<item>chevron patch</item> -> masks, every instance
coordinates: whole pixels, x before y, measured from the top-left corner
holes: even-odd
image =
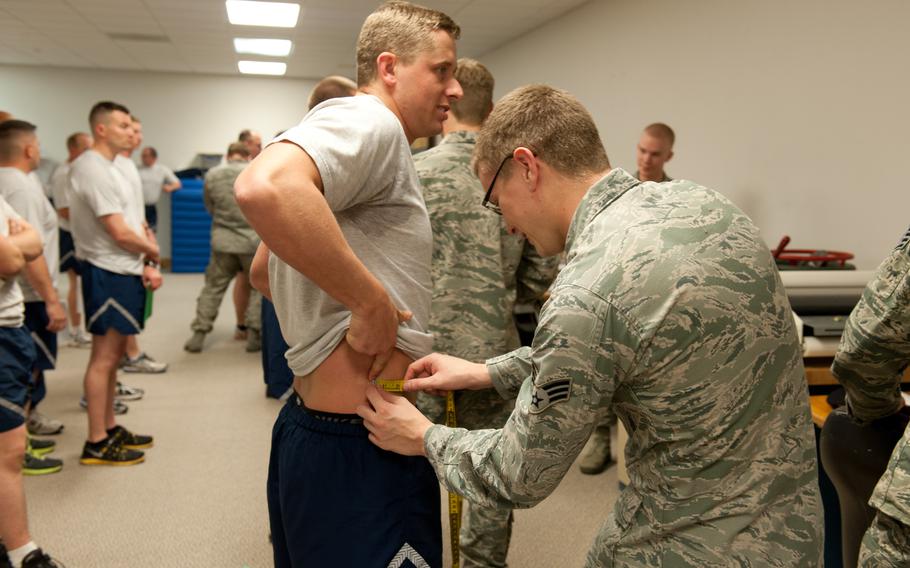
[[[429,564],[423,558],[412,546],[407,543],[405,543],[392,559],[388,565],[388,568],[401,568],[404,564],[405,560],[409,560],[415,568],[430,568]]]
[[[541,385],[536,385],[532,394],[531,405],[529,411],[532,413],[540,413],[555,404],[569,399],[571,391],[571,379],[561,379]]]

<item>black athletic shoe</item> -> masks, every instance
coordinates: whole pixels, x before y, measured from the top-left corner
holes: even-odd
[[[125,448],[135,450],[147,449],[153,447],[153,436],[134,434],[122,426],[118,425],[108,431],[108,436],[118,442]]]
[[[22,568],[65,568],[63,564],[55,560],[45,553],[39,548],[26,555],[22,563]]]
[[[100,443],[91,443],[86,441],[80,461],[82,465],[98,465],[125,466],[138,464],[144,461],[144,453],[140,451],[125,448],[110,436]]]
[[[56,445],[55,441],[47,439],[40,439],[29,437],[27,439],[27,452],[36,457],[41,457],[54,451]]]
[[[7,551],[2,541],[0,541],[0,568],[14,568],[12,565],[10,560],[7,554]]]

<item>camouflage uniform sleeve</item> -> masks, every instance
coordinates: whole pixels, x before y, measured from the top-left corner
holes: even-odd
[[[469,431],[436,425],[429,429],[424,441],[426,453],[440,480],[449,489],[481,505],[528,507],[537,504],[555,489],[589,437],[593,427],[608,409],[617,386],[629,372],[641,342],[639,328],[608,302],[592,292],[572,286],[563,286],[556,290],[544,308],[533,345],[488,362],[494,382],[501,392],[522,381],[515,408],[503,429]]]
[[[832,366],[832,372],[847,391],[847,403],[852,416],[861,422],[871,421],[897,412],[904,405],[899,389],[902,373],[910,361],[910,240],[897,248],[879,267],[850,316],[844,331],[841,344]]]
[[[211,176],[207,174],[204,179],[203,190],[203,200],[204,206],[210,215],[214,214],[213,213],[213,202],[211,194],[212,188],[212,184],[213,180]]]
[[[540,256],[530,242],[526,241],[524,245],[524,250],[517,274],[517,303],[538,300],[550,286],[555,278],[558,270],[559,256],[545,257]]]

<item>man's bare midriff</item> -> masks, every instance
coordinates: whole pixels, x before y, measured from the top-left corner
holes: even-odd
[[[295,377],[294,388],[307,408],[325,412],[349,414],[354,413],[357,407],[367,402],[366,389],[370,382],[368,377],[373,358],[355,351],[343,339],[330,355],[311,374],[301,377]],[[380,377],[386,379],[402,379],[412,359],[401,351],[396,349]]]

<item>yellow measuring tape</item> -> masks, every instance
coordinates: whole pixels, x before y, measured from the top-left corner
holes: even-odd
[[[461,522],[462,502],[461,496],[455,493],[448,492],[448,509],[450,528],[450,539],[452,555],[452,568],[458,568],[460,564],[460,550],[459,546]],[[376,386],[387,392],[396,393],[403,393],[404,379],[377,379],[375,382]],[[451,391],[446,394],[446,426],[456,428],[456,419],[454,395]]]

